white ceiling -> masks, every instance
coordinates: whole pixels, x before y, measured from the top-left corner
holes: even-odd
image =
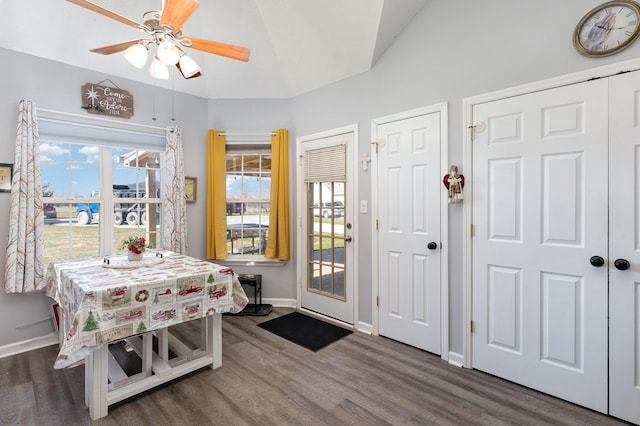
[[[133,28],[63,0],[0,0],[0,47],[34,55],[128,79],[149,83],[210,99],[225,98],[290,98],[370,69],[428,0],[200,0],[200,6],[182,28],[184,35],[247,47],[252,51],[247,63],[188,49],[187,53],[199,63],[204,76],[186,81],[175,71],[173,80],[163,81],[150,78],[146,67],[141,70],[132,66],[119,54],[107,56],[89,52],[90,49],[141,38],[145,35]],[[162,0],[92,0],[93,2],[140,23],[145,11],[162,9]]]

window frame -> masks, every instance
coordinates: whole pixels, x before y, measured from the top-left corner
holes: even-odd
[[[113,150],[129,149],[133,151],[153,151],[158,153],[160,177],[160,197],[140,198],[139,203],[160,205],[160,219],[156,245],[160,246],[162,241],[162,189],[164,185],[164,179],[166,140],[166,128],[122,122],[103,118],[84,117],[79,115],[40,109],[38,118],[39,128],[39,143],[58,143],[78,145],[95,146],[99,147],[99,158],[95,165],[98,169],[98,184],[100,198],[59,196],[43,197],[43,204],[63,204],[94,203],[99,205],[100,212],[113,211],[114,205],[122,199],[113,195]],[[114,239],[115,226],[113,220],[101,220],[98,232],[98,257],[119,251],[119,242]],[[142,225],[138,224],[135,228],[131,228],[133,234],[139,234]],[[68,244],[72,244],[73,235],[69,234]],[[138,145],[135,140],[141,141]]]
[[[225,145],[225,164],[226,166],[229,156],[242,154],[243,158],[248,155],[268,155],[270,158],[272,154],[271,149],[270,142],[258,143],[230,143],[227,141]],[[269,262],[271,263],[280,262],[265,258],[266,244],[266,237],[265,240],[262,254],[253,253],[249,254],[228,252],[224,262],[238,263]],[[240,225],[244,224],[244,217],[246,209],[246,205],[249,201],[245,199],[235,200],[228,200],[225,188],[225,203],[242,203],[243,207],[240,216]],[[265,201],[261,200],[255,202],[269,205],[269,213],[271,210],[271,191],[269,191],[269,196]],[[225,178],[228,178],[229,174],[225,166]],[[245,177],[244,172],[238,175],[242,180]],[[268,175],[271,179],[272,171],[269,167]],[[229,224],[227,220],[228,216],[225,215],[227,230]],[[227,245],[230,241],[227,237]],[[261,161],[261,170],[262,172],[262,158]],[[267,214],[267,220],[270,214]]]

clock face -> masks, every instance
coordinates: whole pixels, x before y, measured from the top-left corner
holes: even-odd
[[[611,1],[597,7],[585,15],[576,27],[574,34],[574,45],[580,54],[593,57],[610,55],[619,52],[632,44],[640,33],[639,19],[640,15],[640,6],[632,1]]]

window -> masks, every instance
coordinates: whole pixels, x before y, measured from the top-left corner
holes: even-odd
[[[235,150],[227,148],[226,155],[226,192],[227,252],[228,258],[235,258],[253,256],[264,256],[269,222],[271,182],[271,154],[269,149],[248,149]]]
[[[40,149],[45,223],[44,238],[45,242],[44,267],[52,260],[107,254],[120,251],[122,239],[131,235],[145,236],[153,248],[160,245],[161,204],[160,189],[162,154],[164,150],[164,137],[155,136],[156,148],[147,146],[141,137],[140,147],[135,147],[136,139],[135,135],[112,131],[109,142],[99,137],[101,128],[94,128],[97,137],[91,138],[92,129],[82,126],[74,132],[75,127],[67,122],[65,130],[57,133],[48,121],[44,120],[40,127]],[[84,131],[85,137],[78,138]]]

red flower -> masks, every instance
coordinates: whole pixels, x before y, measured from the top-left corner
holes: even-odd
[[[130,251],[136,254],[140,254],[145,251],[146,247],[146,239],[143,237],[137,237],[133,236],[129,237],[123,241],[121,248],[125,248]]]

